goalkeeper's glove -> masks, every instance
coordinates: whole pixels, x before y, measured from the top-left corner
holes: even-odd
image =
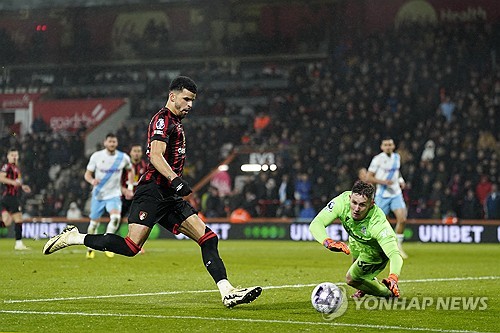
[[[170,187],[175,190],[175,191],[178,195],[183,197],[188,195],[192,193],[192,189],[190,187],[187,182],[180,177],[175,177],[171,182]]]
[[[343,252],[348,255],[350,254],[350,250],[348,246],[344,242],[338,241],[334,241],[330,238],[327,238],[323,241],[323,245],[328,249],[335,252]]]
[[[400,293],[398,285],[398,277],[396,274],[392,273],[390,273],[388,278],[382,280],[382,282],[391,292],[393,297],[399,297],[400,295]]]

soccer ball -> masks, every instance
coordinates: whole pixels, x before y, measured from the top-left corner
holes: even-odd
[[[343,296],[342,292],[339,287],[332,283],[328,282],[324,282],[317,285],[314,289],[311,295],[311,302],[313,307],[319,312],[328,314],[336,312],[341,306],[343,300]]]

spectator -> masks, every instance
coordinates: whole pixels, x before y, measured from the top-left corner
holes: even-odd
[[[500,219],[500,191],[499,193],[497,184],[492,184],[491,191],[487,197],[485,201],[484,212],[485,210],[485,218],[488,219]]]
[[[82,218],[82,213],[78,206],[76,202],[71,202],[67,211],[66,216],[67,219],[78,219]]]

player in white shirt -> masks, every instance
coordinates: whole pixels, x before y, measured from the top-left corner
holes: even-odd
[[[407,217],[407,209],[403,198],[402,191],[406,183],[400,173],[401,162],[399,153],[394,152],[395,146],[393,138],[384,138],[381,143],[381,148],[382,152],[374,157],[371,162],[366,175],[366,180],[377,185],[375,202],[384,212],[388,216],[391,210],[395,215],[397,224],[395,229],[401,256],[406,259],[408,257],[402,248],[402,243],[404,239],[403,234]]]
[[[84,176],[85,180],[93,186],[91,202],[90,216],[90,223],[88,229],[88,234],[95,234],[99,225],[98,219],[103,215],[105,210],[110,214],[110,221],[107,226],[106,233],[115,233],[119,226],[121,215],[121,194],[130,199],[134,196],[132,190],[134,175],[130,157],[124,152],[117,150],[118,142],[117,137],[111,133],[106,136],[104,143],[105,149],[94,152],[91,156]],[[124,170],[128,173],[128,188],[121,188],[121,177]],[[89,248],[86,256],[90,259],[94,258],[95,254],[93,250]],[[111,252],[105,252],[109,258],[115,255]]]

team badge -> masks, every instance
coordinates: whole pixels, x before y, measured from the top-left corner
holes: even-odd
[[[365,236],[367,231],[367,230],[366,226],[363,226],[361,229],[361,234],[362,232]]]
[[[158,119],[158,120],[155,125],[155,128],[159,130],[163,130],[165,126],[165,123],[163,118],[162,118]]]
[[[148,213],[144,211],[140,211],[139,214],[139,219],[142,221],[147,218],[148,214]]]

